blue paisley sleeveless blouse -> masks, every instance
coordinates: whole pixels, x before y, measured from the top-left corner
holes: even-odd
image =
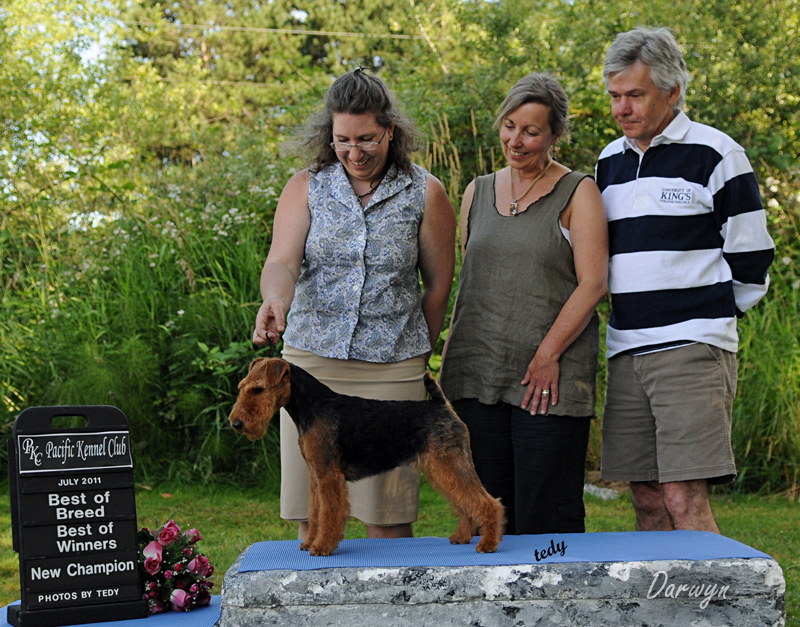
[[[431,349],[428,329],[421,307],[421,292],[418,275],[418,238],[424,210],[427,172],[416,164],[409,175],[400,173],[392,166],[366,207],[362,208],[340,162],[310,175],[308,203],[311,219],[302,266],[283,339],[291,346],[328,358],[351,359],[380,363],[397,362],[424,354]]]

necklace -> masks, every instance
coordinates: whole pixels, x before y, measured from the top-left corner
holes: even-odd
[[[527,188],[524,193],[517,198],[513,198],[513,177],[511,177],[511,189],[512,201],[509,207],[510,215],[514,216],[518,215],[519,210],[518,206],[518,202],[528,194],[536,183],[544,177],[553,161],[550,157],[547,164],[542,171]]]
[[[374,185],[374,187],[370,182],[370,187],[369,191],[368,191],[363,194],[356,194],[354,189],[354,193],[359,200],[360,200],[368,196],[374,192],[377,188],[379,184],[379,182]]]

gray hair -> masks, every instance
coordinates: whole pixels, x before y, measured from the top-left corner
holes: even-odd
[[[337,78],[324,97],[322,110],[309,118],[299,133],[296,141],[291,143],[291,147],[300,148],[310,156],[310,170],[315,173],[327,166],[339,162],[336,154],[330,144],[332,140],[333,114],[338,113],[357,115],[372,113],[379,125],[385,128],[395,124],[392,140],[389,145],[388,163],[395,165],[400,172],[411,173],[411,154],[418,149],[417,142],[418,132],[413,122],[400,111],[394,97],[382,80],[359,67]]]
[[[665,27],[650,29],[640,26],[633,30],[618,34],[615,40],[609,47],[606,53],[603,75],[606,88],[608,90],[610,75],[626,70],[638,61],[649,67],[652,80],[662,93],[667,93],[677,86],[680,86],[680,95],[676,104],[676,108],[684,108],[686,91],[690,77],[682,53],[672,32]]]
[[[557,136],[564,136],[568,129],[568,101],[565,91],[558,81],[544,73],[533,73],[524,77],[515,84],[500,106],[494,125],[495,129],[499,128],[504,118],[522,105],[530,103],[537,103],[547,106],[550,110],[548,120],[551,132]]]

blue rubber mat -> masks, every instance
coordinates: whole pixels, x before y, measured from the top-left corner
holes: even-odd
[[[726,558],[771,558],[766,554],[734,540],[708,532],[674,531],[670,532],[629,532],[506,536],[494,554],[480,554],[475,551],[478,537],[469,545],[451,545],[446,538],[367,539],[343,540],[332,556],[314,557],[299,549],[299,541],[273,541],[256,543],[250,547],[239,567],[239,572],[274,570],[309,570],[354,567],[453,567],[479,565],[487,566],[579,562],[607,562],[673,560],[702,560]]]
[[[209,606],[202,608],[198,608],[188,612],[177,612],[173,611],[165,613],[152,615],[147,618],[108,622],[91,623],[90,625],[79,625],[74,627],[213,627],[220,617],[220,603],[222,598],[218,595],[214,595]],[[7,610],[4,606],[0,611],[0,627],[11,627],[7,621]],[[11,605],[19,604],[18,602]]]

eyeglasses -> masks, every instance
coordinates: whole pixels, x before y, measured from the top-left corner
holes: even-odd
[[[360,142],[356,144],[350,144],[343,142],[334,141],[329,144],[336,152],[348,152],[354,148],[358,148],[366,152],[371,152],[376,150],[387,133],[388,128],[385,128],[383,133],[378,141]]]

